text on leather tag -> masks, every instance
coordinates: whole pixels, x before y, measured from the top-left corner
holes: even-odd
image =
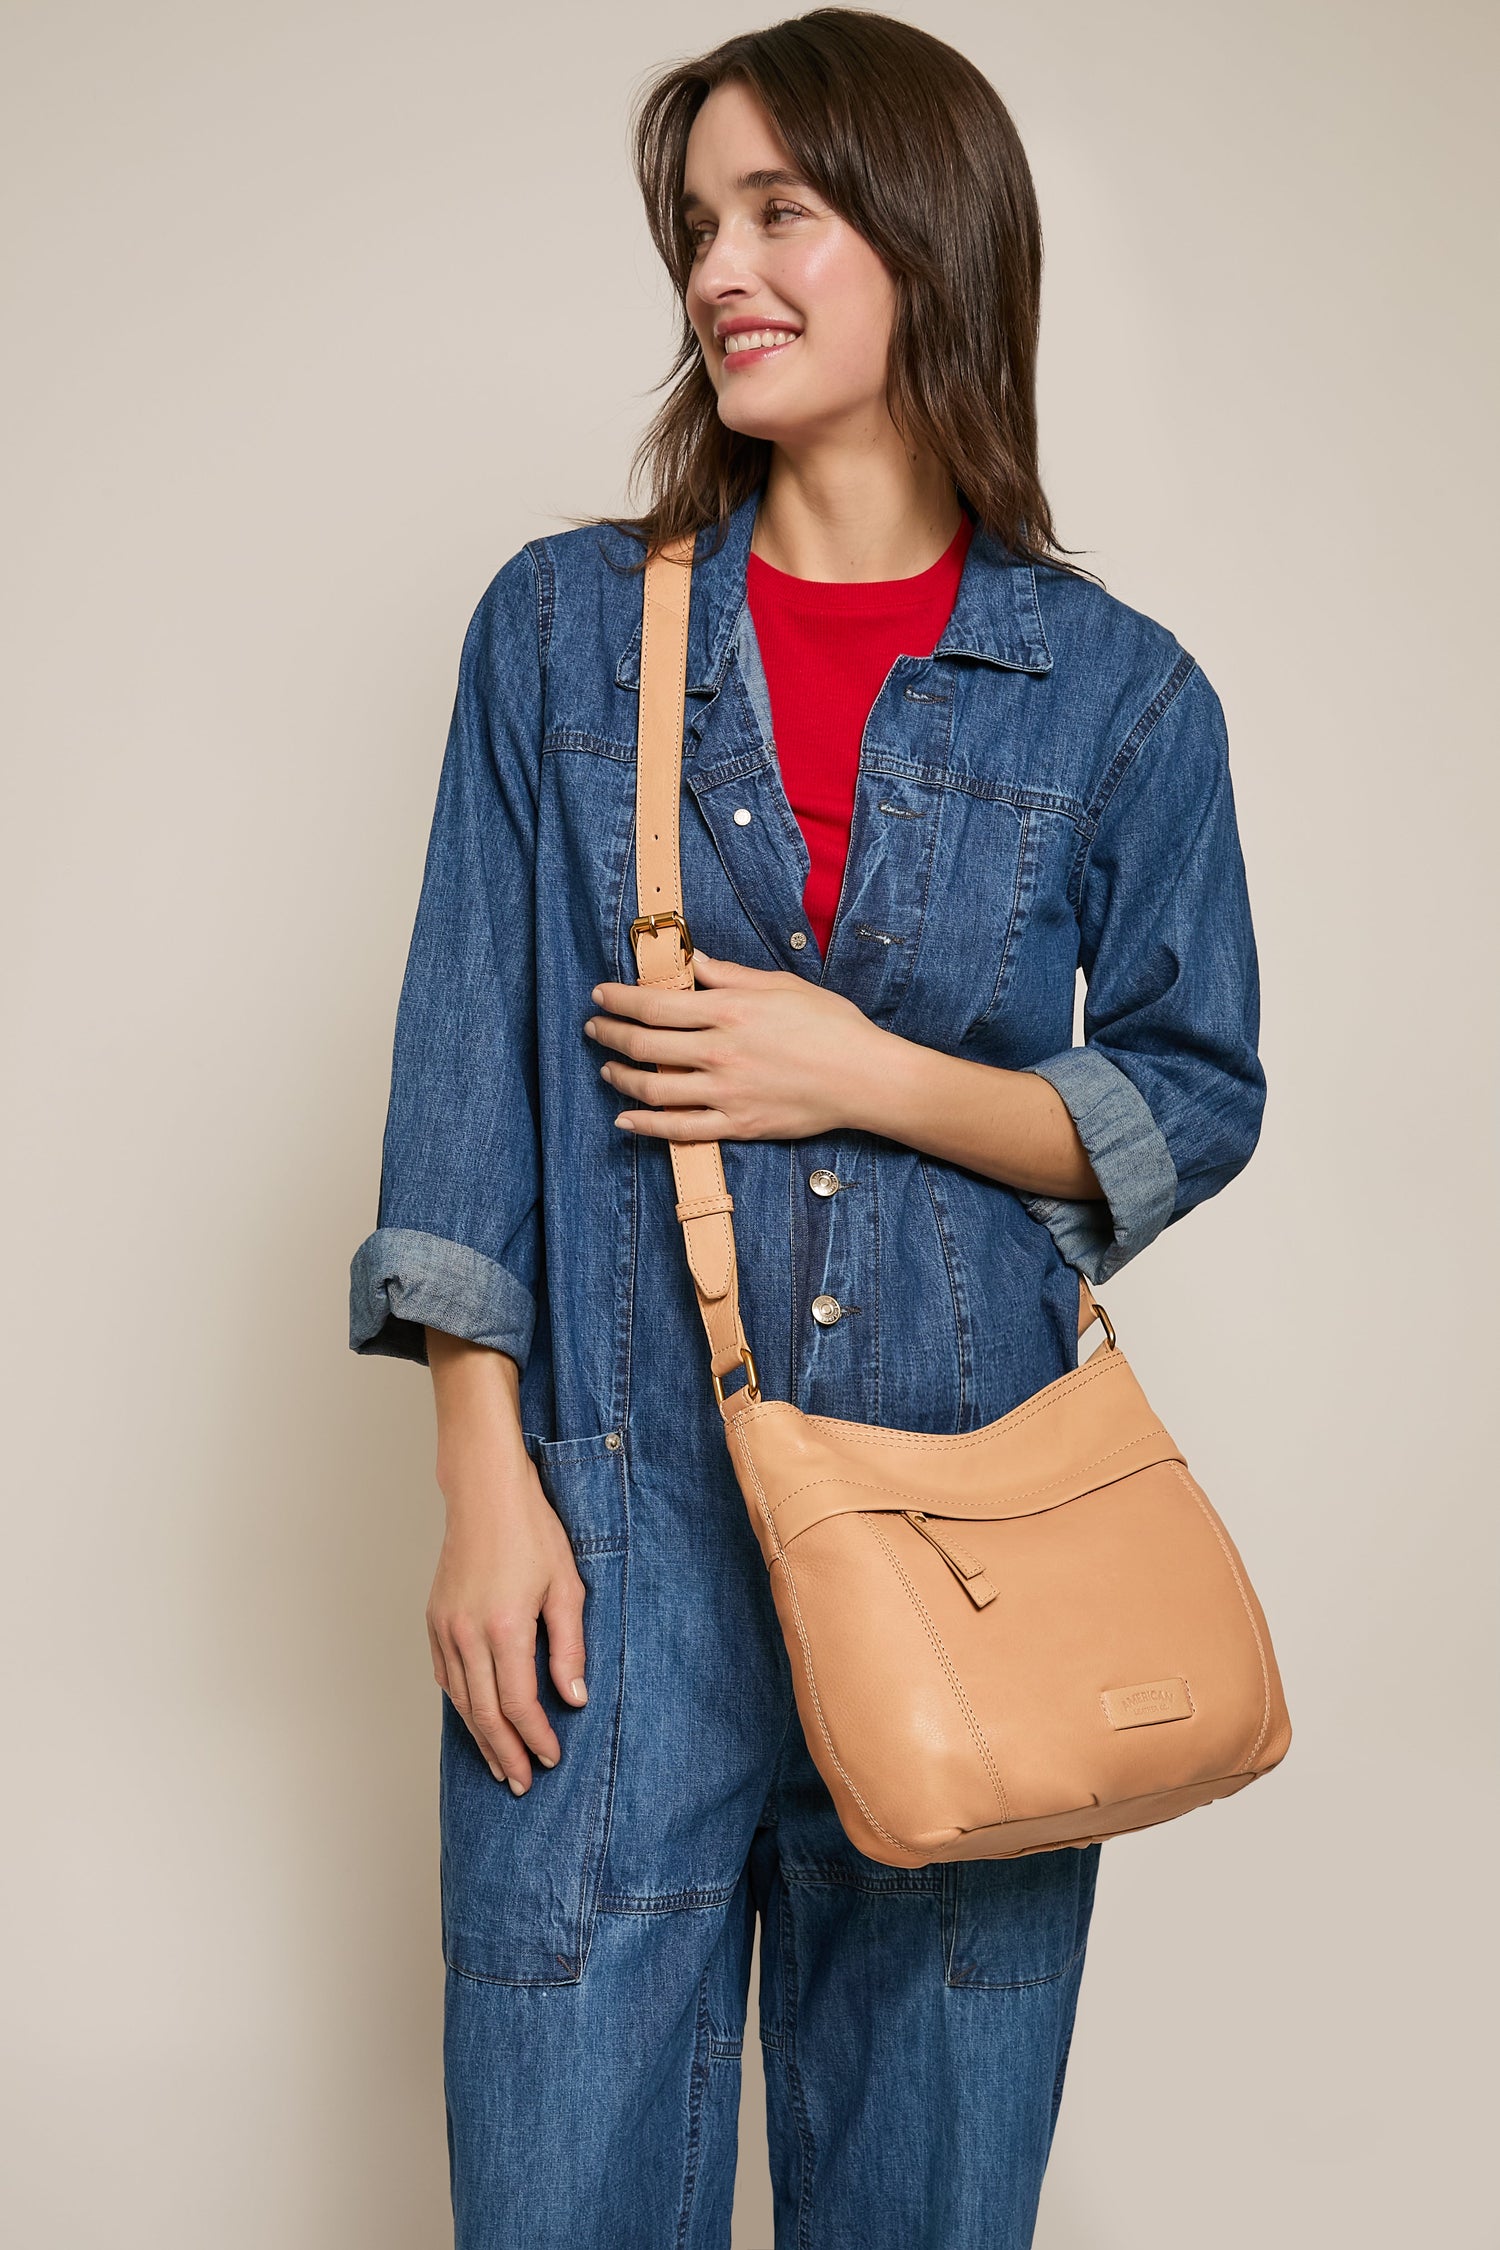
[[[1193,1706],[1186,1681],[1179,1677],[1151,1683],[1105,1690],[1100,1699],[1111,1727],[1122,1729],[1193,1716]]]

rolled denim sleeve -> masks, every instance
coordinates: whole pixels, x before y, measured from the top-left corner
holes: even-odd
[[[539,581],[535,561],[524,548],[501,569],[478,606],[465,639],[416,916],[397,1013],[376,1229],[356,1251],[350,1273],[350,1347],[357,1352],[426,1361],[426,1326],[483,1344],[526,1364],[534,1332],[541,1252],[534,927],[535,857],[542,705]]]
[[[1103,1192],[1103,1202],[1023,1195],[1025,1207],[1050,1230],[1064,1256],[1093,1283],[1106,1281],[1169,1225],[1232,1180],[1248,1161],[1260,1134],[1266,1083],[1257,1052],[1260,1002],[1258,964],[1220,700],[1197,664],[1185,654],[1110,766],[1092,811],[1074,882],[1086,989],[1083,1044],[1028,1066],[1054,1086],[1068,1107]]]

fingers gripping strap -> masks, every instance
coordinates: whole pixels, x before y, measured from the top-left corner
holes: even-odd
[[[648,557],[644,578],[637,763],[636,828],[637,887],[640,916],[682,916],[679,821],[688,627],[695,537],[688,534]],[[676,1189],[675,1212],[682,1226],[686,1257],[710,1347],[712,1373],[721,1377],[743,1363],[747,1342],[739,1314],[735,1241],[720,1146],[716,1141],[668,1141]],[[637,981],[678,989],[693,989],[692,959],[685,957],[679,922],[638,932]]]

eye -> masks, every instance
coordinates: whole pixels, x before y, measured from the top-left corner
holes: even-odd
[[[765,206],[762,216],[773,232],[779,230],[772,222],[809,215],[804,208],[793,203],[773,202]],[[712,222],[698,221],[688,227],[688,239],[695,255],[704,247],[705,240],[712,232]]]

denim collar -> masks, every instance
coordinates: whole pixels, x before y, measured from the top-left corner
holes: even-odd
[[[1037,674],[1049,672],[1053,661],[1042,626],[1035,567],[1020,560],[976,521],[952,611],[932,656],[970,656],[1004,668]],[[724,542],[715,554],[704,552],[713,532],[705,528],[698,536],[689,623],[687,692],[717,695],[732,655],[746,599],[747,565],[755,519],[764,488],[754,489],[729,515]],[[620,654],[615,679],[621,687],[638,687],[641,631],[638,615],[628,642]]]

